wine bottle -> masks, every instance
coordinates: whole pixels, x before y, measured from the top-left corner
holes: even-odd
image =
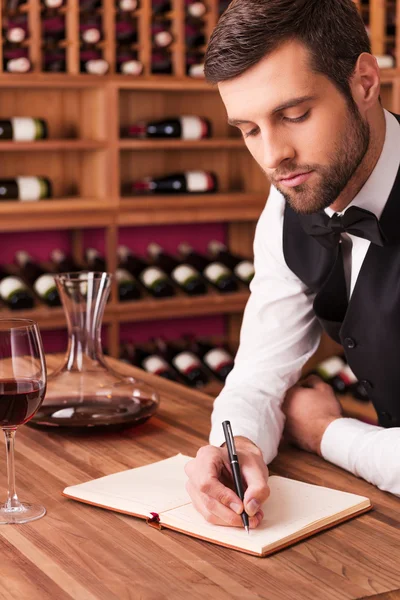
[[[119,0],[117,5],[119,10],[123,12],[131,12],[135,11],[139,8],[139,4],[138,0]]]
[[[37,140],[47,138],[48,134],[46,121],[42,119],[23,117],[15,117],[8,119],[0,119],[0,140],[27,141]]]
[[[58,273],[77,272],[83,270],[81,266],[70,256],[67,256],[64,252],[59,249],[54,249],[51,253],[50,257],[54,270]]]
[[[178,248],[180,254],[184,259],[187,262],[199,270],[209,282],[221,292],[226,292],[237,291],[238,287],[237,283],[231,270],[220,262],[214,260],[210,260],[196,252],[193,249],[188,243],[181,243]]]
[[[80,51],[80,71],[86,73],[96,75],[104,75],[108,72],[109,68],[109,64],[106,60],[102,58],[101,52],[93,49],[87,50],[85,49]]]
[[[89,45],[94,45],[98,43],[102,38],[102,34],[101,21],[97,20],[91,18],[86,21],[81,22],[79,26],[80,36],[83,42]]]
[[[172,381],[178,381],[178,377],[175,371],[164,358],[154,351],[149,351],[139,347],[135,347],[132,352],[131,357],[131,363],[141,368],[147,372]]]
[[[45,49],[43,56],[43,68],[45,72],[66,72],[66,57],[65,50],[60,48],[49,50]]]
[[[191,23],[187,23],[185,26],[185,36],[186,46],[189,48],[195,48],[203,46],[206,44],[206,38],[204,33],[201,28]]]
[[[153,52],[151,59],[151,70],[153,74],[172,74],[173,70],[172,60],[171,56],[169,52],[164,52],[158,51],[160,52]]]
[[[204,67],[205,69],[204,60],[204,54],[198,53],[189,52],[186,56],[186,72],[188,76],[195,78],[205,78]]]
[[[169,138],[189,140],[198,140],[211,137],[212,131],[211,122],[206,118],[193,115],[183,115],[185,116],[173,117],[165,119],[147,122],[141,121],[128,127],[126,133],[128,137],[139,138]]]
[[[175,295],[175,290],[168,276],[163,270],[158,267],[152,266],[133,254],[126,246],[119,246],[117,252],[120,268],[124,268],[139,281],[140,281],[147,291],[157,298],[168,297]]]
[[[136,43],[138,40],[138,32],[137,28],[132,20],[128,20],[123,18],[117,18],[115,25],[115,36],[118,43]]]
[[[49,306],[53,307],[62,305],[57,289],[54,277],[52,274],[45,271],[38,265],[26,251],[18,251],[15,255],[15,263],[19,266],[22,277],[34,290],[41,300]]]
[[[28,23],[26,15],[21,15],[13,19],[9,19],[8,23],[4,30],[5,36],[4,36],[7,41],[14,44],[18,44],[24,41],[28,36]]]
[[[8,274],[4,269],[0,267],[0,297],[10,310],[16,310],[31,309],[34,305],[34,297],[27,286],[20,277]]]
[[[129,49],[117,49],[116,62],[117,68],[117,72],[122,74],[127,75],[137,76],[142,74],[143,70],[143,64],[138,58],[137,52],[135,52]]]
[[[3,53],[3,70],[12,73],[20,73],[18,74],[26,73],[30,71],[32,67],[31,63],[28,57],[28,52],[27,48],[12,48],[5,46]]]
[[[119,301],[123,302],[126,301],[135,300],[141,297],[141,291],[136,280],[128,270],[123,268],[118,268],[115,273],[116,280],[118,285],[118,293]],[[107,272],[106,262],[99,252],[93,248],[86,249],[86,258],[89,268],[94,271]]]
[[[193,296],[207,293],[207,287],[205,282],[201,275],[193,266],[179,261],[165,252],[161,246],[155,243],[151,243],[148,247],[148,253],[151,257],[156,265],[169,275],[178,286],[189,295]]]
[[[27,177],[18,177],[14,179],[0,179],[0,200],[38,201],[39,200],[51,197],[52,193],[52,189],[50,181],[46,178],[42,177],[25,176]]]
[[[101,0],[79,0],[79,8],[80,12],[91,13],[100,7],[101,7]]]
[[[342,377],[340,375],[346,365],[343,359],[338,356],[333,356],[317,364],[313,372],[318,375],[327,383],[332,386],[335,391],[339,393],[344,393],[348,385],[347,381]]]
[[[206,13],[207,12],[207,8],[204,2],[196,0],[185,0],[186,11],[188,15],[195,18],[199,18],[203,17]]]
[[[171,32],[168,28],[168,24],[158,23],[153,23],[152,28],[152,37],[153,43],[156,47],[163,48],[167,48],[172,44],[174,40],[173,36]]]
[[[172,6],[170,0],[152,0],[152,12],[157,15],[164,14],[170,11],[171,11]]]
[[[155,178],[148,177],[143,179],[137,180],[132,183],[132,193],[137,194],[149,193],[156,194],[199,194],[212,193],[216,191],[218,186],[216,177],[213,173],[201,171],[187,171],[189,172],[171,174],[163,177]]]
[[[225,382],[228,375],[233,368],[234,364],[234,360],[230,353],[221,345],[216,345],[212,344],[206,340],[198,340],[190,339],[188,346],[193,353],[200,357],[203,362],[220,381]]]
[[[66,28],[65,19],[63,15],[56,15],[47,17],[42,20],[42,32],[43,38],[46,43],[51,42],[58,42],[66,38]]]
[[[175,344],[169,343],[168,344],[161,338],[157,338],[155,341],[156,346],[163,357],[174,367],[189,386],[199,388],[204,386],[209,382],[209,378],[199,358],[192,352]]]
[[[253,278],[255,273],[253,262],[242,257],[232,254],[224,244],[218,241],[214,240],[208,243],[208,250],[211,256],[219,260],[223,264],[230,268],[238,279],[244,283],[249,284]]]

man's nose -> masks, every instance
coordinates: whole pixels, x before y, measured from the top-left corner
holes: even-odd
[[[295,151],[289,142],[282,137],[268,133],[264,133],[263,136],[263,168],[267,170],[273,170],[279,167],[283,161],[295,158]]]

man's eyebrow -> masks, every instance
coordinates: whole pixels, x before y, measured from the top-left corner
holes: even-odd
[[[303,97],[294,98],[273,109],[270,114],[274,114],[283,110],[297,106],[307,101],[314,100],[316,96],[301,96]],[[251,123],[251,121],[238,119],[234,119],[228,118],[228,124],[234,126]]]

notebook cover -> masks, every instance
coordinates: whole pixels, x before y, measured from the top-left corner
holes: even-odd
[[[258,557],[265,557],[277,552],[285,548],[293,545],[320,532],[333,527],[367,512],[374,508],[372,504],[369,506],[335,521],[298,537],[262,554],[245,549],[238,546],[231,545],[186,531],[186,530],[177,528],[167,524],[162,523],[158,513],[150,513],[154,516],[145,515],[124,511],[109,507],[68,495],[63,492],[62,495],[67,498],[100,508],[123,514],[140,518],[145,520],[148,525],[159,530],[163,528],[170,529],[186,535],[224,547],[235,550]]]

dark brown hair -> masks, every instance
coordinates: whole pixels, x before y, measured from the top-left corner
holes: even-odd
[[[371,47],[365,27],[353,0],[233,0],[229,7],[221,17],[211,37],[205,58],[205,74],[208,81],[214,84],[237,77],[253,66],[283,43],[290,40],[297,40],[303,43],[310,53],[312,70],[327,76],[348,99],[352,99],[349,82],[360,54],[364,52],[371,53]]]

